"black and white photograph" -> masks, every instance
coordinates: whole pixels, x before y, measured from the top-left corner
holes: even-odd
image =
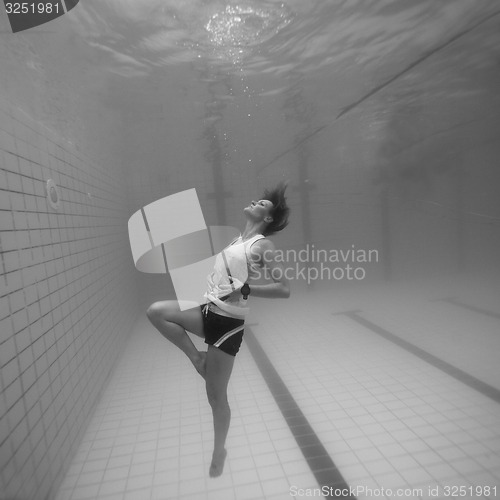
[[[496,0],[47,0],[20,2],[5,0],[0,5],[0,500],[275,500],[325,498],[360,500],[500,500],[500,2]]]

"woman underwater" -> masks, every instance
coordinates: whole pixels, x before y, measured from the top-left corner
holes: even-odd
[[[148,318],[161,334],[184,352],[205,381],[208,400],[212,409],[214,425],[214,449],[209,473],[212,478],[222,475],[226,454],[225,443],[229,428],[231,413],[227,398],[227,388],[236,355],[242,342],[245,316],[248,312],[247,301],[248,295],[269,298],[288,298],[290,294],[289,286],[280,263],[275,260],[275,246],[267,237],[287,227],[290,209],[287,205],[285,195],[286,185],[280,184],[274,189],[265,191],[262,199],[244,208],[246,223],[243,233],[217,256],[213,272],[207,277],[207,303],[199,307],[181,311],[176,300],[154,302],[147,310]],[[259,268],[263,268],[274,282],[266,284],[249,286],[245,281],[259,274]],[[209,349],[205,352],[197,350],[186,331],[205,339]]]

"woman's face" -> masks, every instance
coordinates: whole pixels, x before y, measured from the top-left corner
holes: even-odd
[[[263,220],[270,215],[270,213],[273,207],[273,203],[268,200],[260,200],[258,201],[252,201],[251,204],[244,208],[244,212],[253,219],[257,221]]]

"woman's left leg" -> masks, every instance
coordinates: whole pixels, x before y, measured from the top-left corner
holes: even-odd
[[[227,398],[227,389],[228,383],[233,367],[235,357],[224,352],[216,347],[209,345],[207,353],[206,368],[206,377],[205,375],[207,396],[212,409],[214,424],[214,449],[209,473],[211,477],[216,477],[222,474],[226,456],[225,443],[229,428],[230,423],[231,413]]]

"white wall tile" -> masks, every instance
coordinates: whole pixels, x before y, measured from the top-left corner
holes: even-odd
[[[0,98],[0,179],[4,190],[0,207],[0,223],[5,274],[0,282],[0,386],[3,390],[0,419],[17,433],[7,438],[2,450],[8,450],[7,463],[15,459],[24,461],[30,441],[34,447],[33,462],[36,474],[30,476],[35,486],[24,475],[33,470],[28,465],[12,474],[3,474],[4,490],[12,496],[37,494],[43,497],[62,480],[66,464],[75,452],[81,433],[103,384],[129,331],[128,325],[135,312],[134,267],[127,260],[128,248],[95,227],[112,216],[104,226],[122,235],[122,240],[127,241],[127,199],[119,162],[112,166],[107,158],[106,169],[99,168],[100,154],[113,155],[116,151],[106,151],[107,145],[100,144],[84,153],[72,154],[75,146],[45,128],[19,108],[12,117],[7,110],[12,108]],[[45,183],[50,176],[58,183],[61,193],[61,209],[56,213],[46,202]],[[100,202],[92,201],[78,192],[98,191],[81,179],[92,179],[93,183],[104,186]],[[101,287],[122,291],[120,300],[113,300],[113,294],[99,294]],[[111,256],[119,256],[113,271],[102,272]],[[29,424],[16,427],[27,408]],[[89,268],[89,262],[100,263]]]

